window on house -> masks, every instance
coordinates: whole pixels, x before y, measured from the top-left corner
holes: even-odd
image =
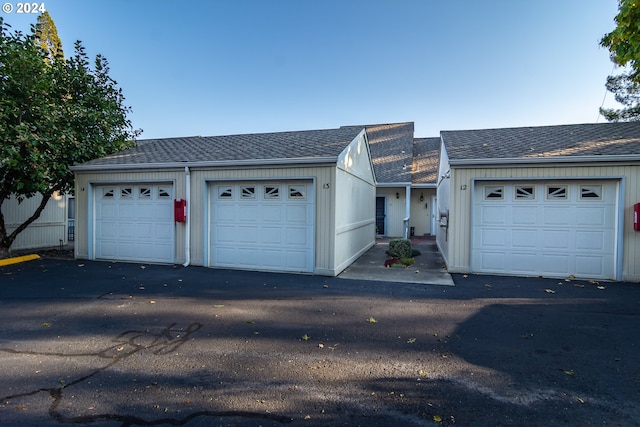
[[[518,200],[535,200],[535,187],[533,186],[515,186],[515,199]]]
[[[146,199],[151,198],[151,188],[145,187],[140,187],[139,190],[139,199]]]
[[[269,200],[279,199],[280,197],[280,187],[278,186],[265,186],[264,189],[264,199]]]
[[[123,199],[132,199],[133,195],[132,188],[128,187],[122,187],[120,191],[120,198]]]
[[[222,187],[218,187],[218,198],[221,199],[229,199],[233,197],[232,187],[228,186],[223,186],[225,187],[220,186]]]
[[[484,189],[485,191],[484,196],[485,194],[485,199],[490,200],[502,200],[504,196],[504,187],[502,186],[485,186]]]
[[[568,196],[568,189],[566,185],[546,185],[546,200],[566,200]]]
[[[241,198],[244,199],[255,199],[255,187],[251,186],[246,186],[248,187],[243,186],[242,188],[241,186]]]
[[[602,196],[602,185],[580,185],[580,199],[585,200],[600,200]]]
[[[103,188],[103,198],[107,199],[114,198],[114,188]]]
[[[289,187],[289,191],[288,195],[289,199],[305,199],[305,186],[303,185],[290,185]]]
[[[159,187],[158,190],[158,198],[163,199],[171,198],[171,193],[170,189],[162,188],[164,187]]]

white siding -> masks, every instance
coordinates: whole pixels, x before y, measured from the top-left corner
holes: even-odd
[[[366,142],[362,136],[350,143],[339,158],[336,174],[335,245],[335,259],[332,274],[337,275],[375,243],[375,198],[376,194],[371,163]]]
[[[386,196],[386,229],[385,236],[396,238],[399,237],[403,237],[403,221],[406,216],[406,187],[391,187],[387,188],[383,187],[378,187],[376,191],[377,196]],[[371,205],[375,207],[375,200]]]
[[[435,231],[437,245],[447,265],[449,266],[449,234],[448,221],[451,219],[442,215],[451,211],[451,188],[450,167],[448,155],[446,148],[442,143],[440,152],[439,167],[437,187],[437,211],[436,225],[437,229]]]
[[[436,190],[433,188],[415,188],[411,190],[410,227],[414,227],[415,236],[428,236],[432,233],[431,226],[431,211],[432,213],[431,198],[434,195]]]
[[[633,204],[640,202],[640,165],[609,165],[605,166],[578,166],[499,168],[457,168],[452,170],[451,183],[450,211],[451,217],[449,232],[450,247],[441,245],[450,272],[470,272],[470,259],[472,187],[475,179],[551,179],[555,180],[570,179],[616,179],[621,178],[623,206],[621,207],[623,216],[622,240],[620,247],[622,253],[620,261],[622,272],[622,280],[631,281],[640,281],[640,233],[633,230]],[[444,202],[439,193],[439,204]],[[439,232],[439,243],[441,243]]]
[[[58,246],[62,243],[67,243],[67,203],[66,196],[54,193],[39,217],[28,227],[18,235],[10,250],[29,249]],[[34,213],[43,198],[40,194],[24,200],[20,203],[13,197],[3,203],[2,210],[8,235],[12,232]]]

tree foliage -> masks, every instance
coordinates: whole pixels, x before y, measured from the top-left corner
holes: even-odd
[[[0,257],[7,255],[11,245],[19,233],[37,219],[54,192],[65,193],[72,191],[74,178],[69,166],[132,147],[138,132],[134,131],[127,115],[130,111],[121,90],[109,75],[108,61],[101,54],[96,57],[92,69],[85,50],[80,41],[76,42],[74,55],[66,60],[40,47],[34,26],[30,35],[13,32],[0,18]],[[43,195],[42,202],[36,211],[12,232],[8,234],[1,208],[10,197],[15,197],[19,202],[37,194]]]
[[[601,39],[600,45],[609,49],[612,62],[626,68],[627,72],[616,76],[608,76],[606,84],[607,90],[613,93],[616,100],[624,107],[617,109],[600,108],[600,113],[609,121],[633,121],[640,120],[640,0],[620,0],[618,12],[615,18],[616,28]]]
[[[615,18],[616,28],[601,39],[601,46],[608,48],[611,54],[611,60],[616,64],[623,67],[628,66],[631,71],[628,76],[630,80],[636,83],[640,83],[640,0],[620,0],[618,13]]]
[[[62,48],[62,44],[57,32],[57,29],[53,20],[47,11],[38,16],[37,22],[35,28],[35,35],[37,43],[46,54],[45,61],[50,62],[59,59],[64,59],[64,53]]]

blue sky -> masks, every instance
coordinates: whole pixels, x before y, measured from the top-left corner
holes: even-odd
[[[605,79],[614,70],[607,50],[598,46],[601,36],[613,29],[618,3],[612,0],[173,0],[45,0],[44,5],[54,19],[67,56],[72,53],[74,40],[81,40],[90,55],[103,54],[110,62],[111,74],[125,93],[134,127],[144,129],[141,138],[227,134],[332,128],[344,125],[414,121],[417,137],[438,136],[441,130],[449,130],[603,122],[597,111],[605,98]],[[19,15],[14,12],[0,14],[15,29],[27,30],[38,15]],[[606,93],[606,105],[614,105],[612,94]]]

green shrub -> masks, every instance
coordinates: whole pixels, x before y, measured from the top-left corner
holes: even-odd
[[[393,257],[402,259],[403,258],[410,258],[412,254],[412,249],[410,240],[406,239],[392,239],[389,243],[389,247],[388,251],[389,255]]]

